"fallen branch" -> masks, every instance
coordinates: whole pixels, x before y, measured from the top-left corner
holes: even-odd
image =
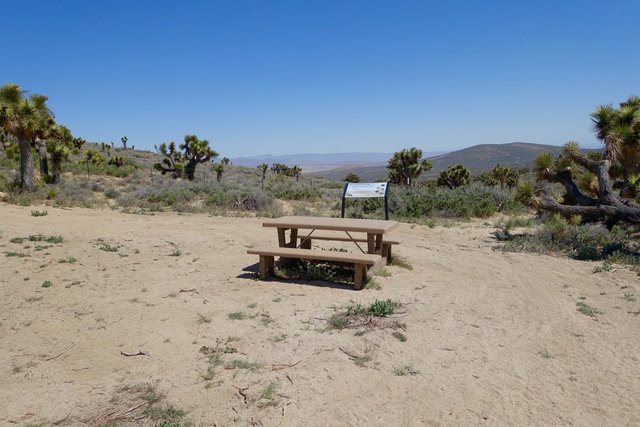
[[[301,360],[298,361],[292,364],[280,364],[272,365],[272,371],[282,370],[288,368],[293,367],[299,364]]]
[[[248,395],[245,392],[248,388],[249,387],[241,388],[234,385],[233,387],[235,387],[238,391],[238,392],[243,398],[244,403],[247,404]]]
[[[45,361],[49,361],[55,359],[59,357],[68,351],[76,345],[76,343],[74,343],[68,347],[60,353],[56,355],[49,358],[45,359]]]
[[[194,289],[183,289],[179,290],[179,293],[194,292],[198,294],[197,288],[192,288]]]
[[[356,359],[360,357],[352,354],[343,349],[342,347],[338,347],[339,350],[348,356],[353,359]]]
[[[144,356],[151,356],[146,352],[140,351],[136,353],[128,353],[121,351],[120,354],[127,357]]]

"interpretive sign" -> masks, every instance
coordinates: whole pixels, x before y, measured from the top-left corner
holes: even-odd
[[[379,182],[375,183],[346,183],[344,188],[342,200],[342,217],[344,218],[345,214],[346,200],[348,198],[384,198],[385,218],[388,221],[388,209],[387,196],[389,187],[387,182]]]

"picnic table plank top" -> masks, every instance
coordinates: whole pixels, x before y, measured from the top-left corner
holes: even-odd
[[[329,230],[344,231],[362,232],[380,234],[386,234],[398,225],[397,221],[363,219],[341,218],[314,217],[304,216],[285,216],[283,217],[266,220],[262,223],[264,227]]]

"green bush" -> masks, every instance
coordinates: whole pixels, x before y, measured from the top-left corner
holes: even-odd
[[[489,217],[498,210],[492,189],[481,184],[475,183],[469,186],[451,189],[447,188],[434,188],[426,186],[411,188],[395,188],[391,193],[389,202],[390,210],[395,217],[406,218],[412,218],[431,217],[435,216],[452,218]]]
[[[622,253],[632,257],[638,258],[637,248],[635,249],[630,235],[633,231],[615,225],[611,230],[600,224],[588,224],[576,225],[570,223],[558,215],[552,215],[532,234],[516,236],[504,246],[504,250],[535,252],[560,252],[568,254],[572,258],[583,260],[601,260],[613,255],[620,257]]]
[[[279,199],[288,200],[313,200],[321,197],[322,193],[319,189],[295,183],[283,183],[277,185],[274,187],[269,189],[272,196]]]

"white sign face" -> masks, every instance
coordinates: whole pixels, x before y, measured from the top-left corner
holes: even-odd
[[[385,196],[387,186],[387,182],[382,182],[378,183],[348,183],[345,195],[346,198],[380,198]]]

